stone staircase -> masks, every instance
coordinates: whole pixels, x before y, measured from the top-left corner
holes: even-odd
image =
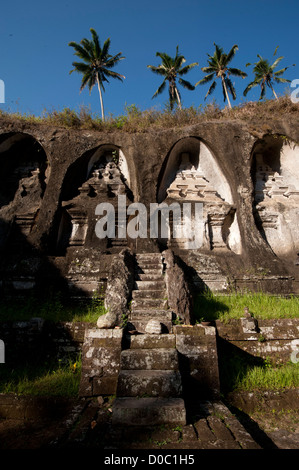
[[[128,348],[121,352],[120,370],[118,378],[117,397],[113,406],[112,420],[113,424],[142,425],[156,425],[168,423],[178,423],[185,424],[186,420],[185,404],[182,398],[182,382],[179,368],[178,353],[175,346],[175,334],[158,335],[142,334],[140,335],[127,335]]]
[[[163,272],[162,258],[160,253],[136,254],[135,288],[132,293],[131,313],[129,317],[129,323],[128,327],[132,330],[136,330],[141,333],[145,333],[147,324],[151,320],[156,320],[162,324],[162,333],[172,333],[172,312],[168,309],[166,287]]]
[[[136,265],[135,288],[132,293],[131,313],[129,319],[125,344],[125,349],[121,352],[120,367],[117,388],[117,396],[113,408],[112,420],[114,424],[141,425],[155,425],[169,423],[177,423],[186,424],[186,414],[184,402],[182,398],[182,382],[175,336],[172,332],[172,313],[168,308],[166,294],[166,287],[163,272],[161,253],[148,253],[136,255]],[[156,325],[161,324],[161,330],[152,334],[146,333],[150,322],[154,321]]]

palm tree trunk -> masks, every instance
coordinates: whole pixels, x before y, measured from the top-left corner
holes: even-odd
[[[178,105],[180,110],[182,109],[181,102],[178,91],[176,86],[174,86],[175,91],[178,102]]]
[[[232,108],[229,98],[228,94],[227,89],[224,78],[225,77],[221,76],[222,82],[225,92],[226,97],[228,102],[229,108],[232,109]]]
[[[275,92],[273,87],[271,83],[270,82],[270,86],[273,93],[277,101],[278,101],[278,98],[276,93]]]
[[[103,122],[105,121],[104,112],[103,101],[102,97],[102,93],[99,80],[98,75],[97,73],[96,75],[97,83],[99,92],[101,107],[102,118]]]

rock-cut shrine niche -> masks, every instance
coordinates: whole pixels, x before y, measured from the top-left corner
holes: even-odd
[[[127,245],[127,239],[123,239],[116,237],[112,239],[107,238],[103,239],[99,239],[96,235],[95,228],[98,218],[96,214],[96,205],[107,202],[113,205],[115,212],[116,229],[117,231],[118,213],[118,195],[126,195],[127,205],[132,199],[132,195],[130,189],[130,176],[126,160],[121,150],[117,147],[113,145],[103,145],[94,151],[84,156],[75,167],[71,167],[65,184],[69,189],[65,192],[61,206],[61,219],[58,236],[58,251],[64,251],[68,247],[74,247],[96,248],[104,251],[108,249],[117,251]],[[75,188],[69,184],[73,181],[80,183]]]
[[[262,235],[277,256],[290,257],[294,260],[299,250],[299,176],[298,172],[299,154],[299,147],[284,136],[274,135],[268,135],[256,142],[252,155],[252,175],[254,187],[254,211],[256,223]]]
[[[46,154],[42,147],[35,138],[30,135],[19,133],[0,135],[0,210],[1,226],[0,241],[2,248],[8,238],[15,240],[23,236],[28,236],[35,226],[42,199],[44,194],[47,182],[49,170]]]
[[[184,203],[190,203],[192,207],[197,203],[202,203],[202,222],[198,227],[194,225],[194,209],[191,210],[191,220],[182,216],[182,225],[191,224],[193,234],[197,230],[202,231],[202,240],[201,249],[210,250],[229,249],[237,253],[241,251],[240,235],[230,187],[214,156],[206,144],[198,138],[190,137],[178,141],[172,149],[163,168],[157,196],[158,203],[165,202],[169,205],[177,201],[182,208]],[[173,238],[171,234],[168,239],[163,241],[169,246],[178,247],[185,250],[190,246],[188,237]],[[186,235],[187,231],[180,232]]]

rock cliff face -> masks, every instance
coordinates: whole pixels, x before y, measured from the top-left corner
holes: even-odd
[[[110,132],[58,128],[19,120],[0,118],[0,155],[1,159],[0,218],[1,279],[4,292],[58,283],[78,294],[92,292],[98,284],[106,282],[113,255],[128,247],[134,252],[156,252],[171,248],[184,264],[190,281],[197,289],[207,286],[214,290],[226,289],[231,284],[274,291],[292,292],[297,290],[299,241],[298,221],[299,203],[299,177],[298,172],[299,146],[299,126],[282,118],[268,121],[266,128],[241,121],[217,121],[203,122],[196,125],[140,133]],[[180,221],[181,237],[174,238],[174,212],[169,212],[170,234],[151,232],[151,208],[163,203],[183,210],[183,204],[191,209]],[[200,207],[200,218],[196,220],[194,209]],[[163,219],[156,219],[160,230]],[[136,213],[143,217],[137,221]],[[198,243],[192,246],[195,236]]]

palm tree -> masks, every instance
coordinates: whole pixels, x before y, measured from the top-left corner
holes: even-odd
[[[282,56],[277,58],[271,66],[267,59],[263,59],[260,55],[256,55],[260,60],[254,64],[253,72],[255,73],[255,77],[253,81],[247,86],[243,93],[245,97],[250,89],[260,84],[261,88],[260,100],[265,96],[266,90],[266,85],[271,89],[277,101],[278,99],[277,95],[273,87],[273,82],[280,83],[285,83],[291,81],[280,77],[289,67],[286,67],[278,71],[274,72],[274,70],[278,64],[283,58]],[[278,49],[278,45],[274,52],[273,57],[275,56]],[[253,65],[249,63],[245,65],[247,66]],[[295,64],[291,65],[294,66]]]
[[[159,66],[154,66],[150,65],[146,66],[151,69],[155,73],[164,77],[164,79],[162,83],[154,94],[152,98],[154,98],[164,91],[167,81],[169,82],[169,95],[170,109],[172,110],[176,102],[181,110],[182,109],[181,102],[181,97],[176,82],[177,76],[181,76],[186,74],[194,67],[198,65],[198,62],[182,67],[186,60],[183,55],[179,55],[178,46],[176,48],[176,54],[174,58],[165,53],[157,52],[156,55],[161,58],[162,62]],[[195,88],[190,82],[183,79],[179,77],[178,81],[180,85],[189,90],[194,90]]]
[[[214,80],[209,89],[204,99],[205,99],[213,92],[215,88],[217,83],[215,78],[220,78],[221,80],[223,93],[225,102],[226,98],[231,109],[231,105],[228,93],[229,90],[234,100],[236,99],[236,92],[232,82],[229,77],[231,75],[240,77],[245,78],[247,74],[236,68],[227,67],[234,57],[237,50],[238,50],[238,46],[234,45],[228,54],[224,53],[222,48],[214,43],[215,49],[214,55],[212,56],[208,54],[208,66],[200,69],[207,74],[204,78],[195,84],[195,86],[204,84]]]
[[[83,74],[80,90],[80,93],[87,84],[90,92],[95,84],[97,83],[100,98],[102,117],[104,122],[104,111],[102,93],[102,89],[105,93],[104,82],[110,83],[109,82],[108,78],[115,78],[121,81],[125,78],[124,76],[111,70],[120,60],[124,59],[121,52],[113,56],[109,54],[110,42],[110,37],[105,41],[101,49],[99,38],[96,32],[93,28],[89,28],[92,35],[92,40],[82,39],[79,44],[75,42],[71,42],[67,44],[75,49],[75,54],[84,61],[82,62],[72,62],[74,69],[70,71],[70,74],[75,71]]]

